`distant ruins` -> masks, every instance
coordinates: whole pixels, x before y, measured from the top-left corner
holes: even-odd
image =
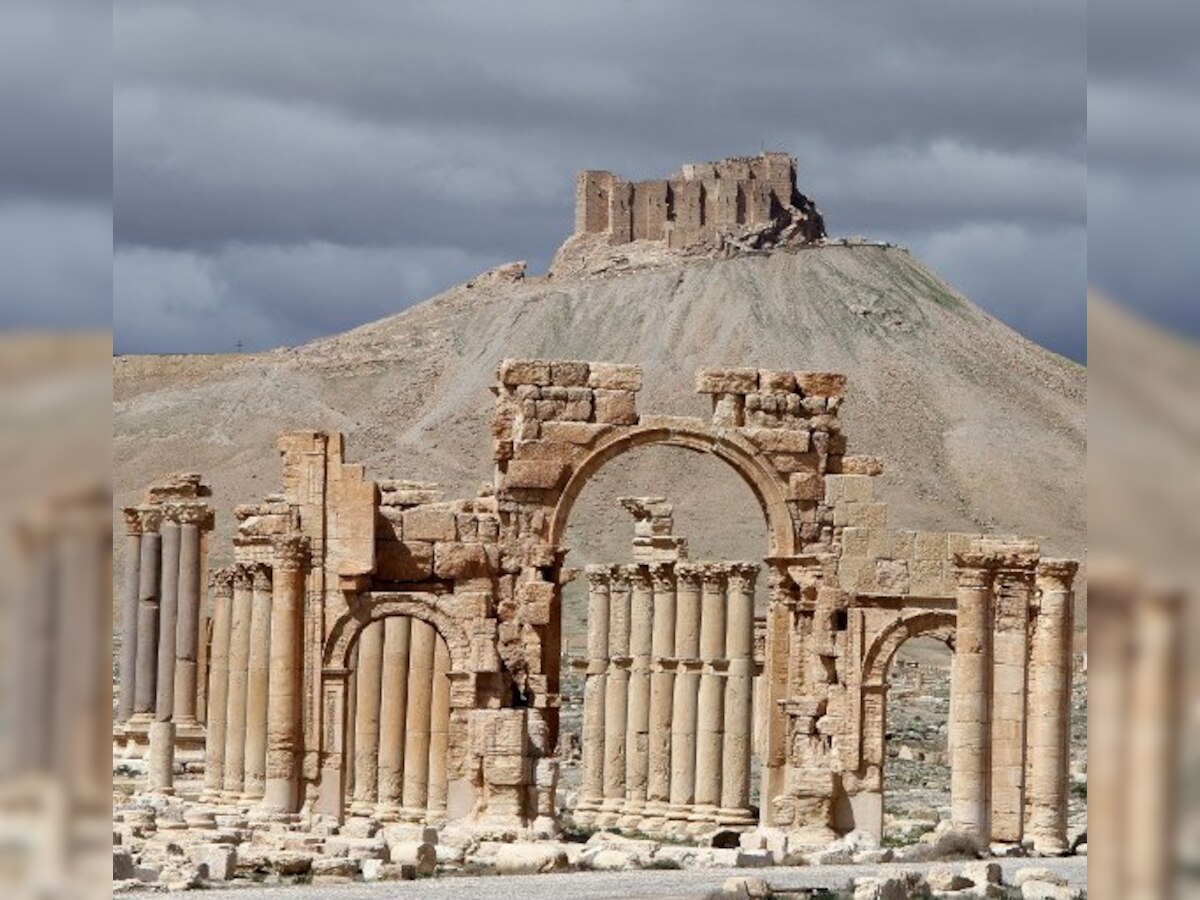
[[[871,486],[881,460],[849,453],[839,414],[846,380],[840,374],[749,369],[703,369],[696,389],[712,398],[710,419],[647,414],[637,407],[643,373],[635,365],[528,359],[502,361],[494,388],[493,484],[474,498],[445,501],[431,484],[373,479],[344,458],[342,435],[308,430],[282,436],[283,493],[236,507],[235,565],[212,572],[212,611],[197,619],[197,585],[210,517],[198,477],[179,478],[127,513],[130,560],[116,753],[150,756],[152,790],[170,793],[176,738],[205,728],[205,790],[187,820],[202,824],[230,808],[267,827],[367,834],[389,821],[553,837],[564,811],[559,785],[564,585],[578,574],[567,567],[566,525],[583,486],[609,460],[638,447],[663,444],[717,457],[753,490],[768,524],[769,542],[759,562],[688,562],[665,498],[625,498],[636,524],[632,559],[588,568],[583,785],[572,813],[580,821],[659,834],[703,835],[717,828],[755,829],[814,847],[852,830],[882,831],[888,671],[901,644],[918,635],[934,636],[954,648],[950,738],[953,826],[981,842],[1025,843],[1046,854],[1067,850],[1068,733],[1075,562],[1043,558],[1035,540],[892,530]],[[619,232],[693,240],[707,227],[704,215],[677,233],[679,186],[732,217],[764,217],[792,186],[792,169],[784,156],[768,155],[745,164],[744,180],[697,167],[665,185],[664,206]],[[612,229],[612,211],[643,190],[589,173],[581,179],[584,228]],[[753,600],[760,567],[767,585],[765,608],[756,618]],[[759,803],[751,803],[751,757],[760,763]]]
[[[561,250],[551,271],[568,269],[573,255],[588,258],[585,268],[638,242],[688,254],[711,254],[816,242],[825,238],[824,220],[814,203],[797,190],[796,163],[786,152],[765,152],[753,157],[732,157],[714,162],[688,164],[666,179],[629,182],[607,171],[587,170],[579,173],[576,180],[574,233]]]

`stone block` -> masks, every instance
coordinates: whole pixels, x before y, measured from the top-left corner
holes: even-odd
[[[908,565],[906,560],[879,559],[875,561],[875,573],[873,589],[882,593],[897,594],[908,594],[910,586]]]
[[[131,854],[128,850],[119,848],[114,848],[112,852],[113,860],[113,871],[112,878],[114,882],[132,879],[136,877],[135,869]]]
[[[558,487],[565,478],[566,468],[562,463],[550,460],[514,460],[508,464],[504,480],[505,487],[509,489],[527,489],[550,490]]]
[[[729,393],[713,394],[713,405],[712,424],[718,427],[733,428],[742,427],[745,423],[745,395]]]
[[[814,501],[822,499],[824,495],[824,478],[816,472],[795,472],[789,476],[787,497],[791,500],[803,500]]]
[[[385,580],[404,581],[423,581],[431,577],[433,570],[433,543],[418,541],[384,541],[377,544],[377,563],[379,576]]]
[[[783,393],[791,393],[796,391],[797,386],[794,372],[789,371],[759,370],[759,390],[770,392]]]
[[[818,372],[796,372],[797,385],[804,396],[837,397],[843,396],[846,383],[846,376],[840,373]]]
[[[595,417],[597,422],[610,424],[627,425],[637,424],[638,418],[636,404],[636,393],[632,391],[596,389],[595,394]]]
[[[427,877],[433,875],[436,869],[437,857],[435,848],[432,843],[421,841],[407,841],[389,844],[390,864],[404,868],[413,867],[416,877]]]
[[[948,559],[948,537],[946,533],[940,532],[917,532],[914,538],[913,557],[919,560],[935,560],[940,562]]]
[[[842,540],[843,556],[866,557],[869,553],[871,530],[866,528],[856,527],[847,527],[842,530]]]
[[[486,577],[490,569],[484,545],[480,543],[440,542],[434,545],[434,573],[437,577],[447,579],[460,579]]]
[[[504,875],[531,875],[565,870],[569,867],[565,850],[557,844],[533,843],[520,842],[502,845],[497,852],[494,862],[497,873]]]
[[[523,582],[517,586],[517,593],[525,623],[533,625],[548,625],[551,621],[551,613],[555,587],[551,583],[540,581]]]
[[[842,475],[837,477],[841,477],[843,484],[842,498],[847,501],[866,502],[873,499],[873,482],[869,477],[858,475]]]
[[[543,360],[520,360],[506,359],[500,364],[499,379],[505,386],[530,385],[548,385],[552,384],[551,373],[551,362]]]
[[[700,370],[697,374],[696,387],[697,393],[731,393],[748,394],[758,390],[758,370],[751,368],[714,368]]]
[[[530,762],[525,756],[511,755],[484,756],[484,778],[487,783],[498,786],[516,786],[525,785],[531,783],[530,770]]]
[[[947,594],[944,578],[945,565],[943,561],[917,559],[910,562],[910,592],[915,595],[928,596],[941,596]]]
[[[555,361],[550,362],[550,380],[552,385],[563,387],[587,387],[589,382],[589,363],[581,361]]]
[[[871,476],[877,476],[883,474],[884,464],[880,457],[864,455],[849,455],[842,457],[840,465],[841,471],[845,474],[851,474]]]
[[[583,446],[591,444],[599,437],[611,430],[611,425],[576,421],[550,421],[542,424],[541,435],[546,441]]]
[[[407,541],[454,541],[457,537],[455,514],[449,510],[417,507],[406,511],[403,516],[403,532]]]
[[[590,363],[588,386],[599,389],[637,391],[641,389],[643,384],[641,367],[634,364],[604,363]]]
[[[742,433],[763,451],[769,453],[783,453],[806,454],[810,451],[810,435],[808,429],[756,428],[745,428]]]

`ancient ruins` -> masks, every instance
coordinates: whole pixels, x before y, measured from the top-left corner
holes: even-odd
[[[126,510],[128,541],[115,755],[150,758],[148,791],[170,793],[174,760],[204,758],[204,789],[191,814],[198,823],[228,809],[275,827],[346,828],[358,818],[552,837],[568,812],[578,822],[666,835],[702,835],[718,828],[785,836],[797,846],[820,846],[851,831],[882,832],[887,672],[903,642],[933,635],[953,647],[950,747],[953,827],[980,843],[1025,844],[1046,855],[1067,851],[1068,723],[1076,562],[1043,558],[1034,539],[892,530],[871,485],[883,462],[850,452],[839,416],[847,380],[840,373],[702,369],[696,390],[711,397],[711,418],[644,413],[638,406],[643,374],[635,364],[509,358],[498,367],[492,428],[494,482],[472,498],[445,501],[432,484],[374,478],[345,458],[342,434],[310,431],[281,436],[282,492],[235,508],[234,565],[207,572],[208,490],[194,474],[151,488],[142,505]],[[720,458],[760,502],[770,538],[758,561],[691,561],[683,538],[673,535],[669,497],[626,498],[635,534],[630,558],[573,570],[564,537],[576,498],[595,472],[619,455],[646,445],[667,445]],[[664,184],[663,203],[617,228],[612,209],[641,209],[642,188],[585,172],[582,228],[681,239],[663,210],[684,196],[706,204],[695,229],[743,212],[724,189],[733,184],[751,219],[793,187],[793,171],[767,154],[738,177],[696,169]],[[565,811],[559,795],[563,588],[573,577],[587,578],[582,785],[574,808]],[[756,584],[765,585],[765,603],[755,609]]]

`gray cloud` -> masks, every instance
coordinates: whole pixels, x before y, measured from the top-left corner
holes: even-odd
[[[389,313],[499,261],[522,257],[541,268],[570,228],[573,173],[598,166],[633,177],[659,177],[683,162],[778,147],[800,156],[803,188],[819,202],[834,232],[867,234],[909,244],[997,315],[1060,352],[1081,356],[1086,212],[1085,4],[1017,2],[986,7],[925,0],[904,4],[763,2],[749,10],[715,2],[338,3],[296,0],[287,4],[118,0],[114,8],[113,176],[116,188],[114,294],[118,351],[229,349],[235,339],[250,347],[304,340]]]

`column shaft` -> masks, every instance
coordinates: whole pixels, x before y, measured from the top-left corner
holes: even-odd
[[[432,693],[429,756],[429,784],[428,811],[439,821],[445,818],[447,806],[448,778],[447,755],[449,743],[450,689],[449,673],[451,668],[447,642],[439,635],[435,634],[434,645],[434,663]]]
[[[272,589],[267,567],[257,566],[254,573],[249,640],[248,674],[247,678],[243,794],[248,799],[262,798],[265,788],[269,686],[269,663],[271,639]]]
[[[409,682],[407,702],[405,756],[403,782],[403,805],[407,813],[424,816],[428,806],[429,762],[434,655],[436,633],[430,624],[414,618],[411,624]]]
[[[725,678],[722,669],[725,650],[725,574],[719,567],[709,566],[704,572],[701,605],[700,655],[704,664],[699,685],[696,768],[696,803],[706,817],[714,817],[721,798],[721,784]]]
[[[674,686],[671,738],[671,771],[670,798],[672,818],[686,818],[695,800],[695,779],[699,677],[698,669],[701,616],[700,583],[698,569],[680,564],[676,568],[677,575],[675,653],[678,660]]]
[[[609,665],[605,688],[604,810],[612,814],[618,813],[624,808],[626,777],[626,739],[628,704],[629,662],[631,600],[627,575],[618,568],[614,573],[610,591],[609,640]]]
[[[133,714],[136,683],[137,638],[141,550],[141,532],[129,531],[126,537],[126,571],[121,607],[121,647],[119,663],[120,677],[120,688],[117,719],[123,724]],[[127,510],[127,519],[132,516]]]
[[[676,594],[673,568],[667,564],[653,569],[653,612],[652,665],[649,719],[647,805],[649,811],[664,815],[670,799],[671,767],[671,728],[675,674],[672,666],[675,653]],[[668,661],[672,667],[664,667],[664,661]]]
[[[200,640],[201,602],[201,533],[199,524],[185,521],[180,527],[180,545],[178,567],[178,607],[175,643],[174,695],[173,700],[174,721],[180,724],[195,723],[197,709],[198,651]]]
[[[380,742],[380,704],[385,622],[371,622],[363,628],[359,638],[356,679],[355,722],[355,746],[354,813],[369,813],[378,799],[378,790]]]
[[[724,709],[723,760],[721,786],[721,804],[723,816],[749,819],[751,751],[753,720],[753,652],[755,567],[748,565],[736,565],[731,573],[727,593],[727,619],[725,655],[728,661]]]
[[[211,649],[205,743],[205,792],[211,796],[220,793],[223,788],[226,720],[228,688],[228,662],[230,635],[232,595],[232,570],[223,569],[214,573],[213,629]]]
[[[991,729],[991,753],[990,838],[996,841],[1019,843],[1022,839],[1025,810],[1026,732],[1026,711],[1028,695],[1029,615],[1034,573],[1030,568],[1002,569],[997,576],[994,601],[995,607],[992,647],[993,659]]]
[[[587,670],[585,674],[582,737],[582,779],[577,811],[594,813],[604,797],[605,729],[606,684],[609,661],[609,604],[610,600],[609,569],[602,566],[588,566]]]
[[[411,618],[404,616],[393,616],[384,620],[384,643],[383,647],[378,774],[378,803],[381,814],[393,817],[398,815],[403,799],[403,782],[405,755],[406,710],[408,699],[408,679],[410,660]]]
[[[252,573],[243,566],[236,572],[231,615],[224,779],[224,792],[239,798],[244,789],[244,774],[246,739],[248,672],[250,648],[250,637],[253,600]]]
[[[976,834],[985,844],[990,838],[990,800],[989,795],[991,764],[989,749],[991,734],[990,722],[992,658],[992,570],[985,568],[961,568],[958,574],[956,644],[952,663],[951,746],[951,796],[952,818],[955,827]]]
[[[647,794],[649,757],[650,671],[653,631],[653,598],[648,570],[644,565],[631,570],[630,645],[630,667],[626,737],[626,814],[639,815],[644,810]]]
[[[174,720],[174,679],[176,663],[176,645],[178,614],[178,594],[181,541],[180,525],[173,521],[163,521],[161,528],[161,542],[160,603],[155,714],[158,721]]]
[[[134,715],[150,716],[155,712],[158,638],[160,573],[161,563],[161,538],[157,532],[148,532],[142,535],[138,611],[138,631]]]
[[[1029,815],[1027,833],[1038,853],[1059,853],[1067,850],[1067,821],[1069,762],[1068,747],[1071,668],[1072,610],[1074,600],[1070,585],[1075,573],[1074,563],[1043,560],[1038,569],[1040,604],[1035,626],[1030,664],[1029,752],[1030,764],[1028,791]]]
[[[299,806],[300,755],[303,743],[302,726],[302,646],[305,575],[304,570],[308,547],[306,539],[290,536],[278,540],[274,549],[271,632],[266,767],[263,804],[266,809],[286,813],[297,813]]]

